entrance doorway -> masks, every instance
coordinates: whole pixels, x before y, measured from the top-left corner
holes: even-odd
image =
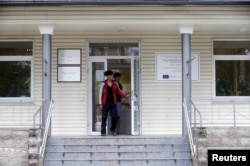
[[[121,135],[140,135],[140,114],[139,105],[140,101],[139,76],[139,50],[138,43],[90,43],[89,46],[89,80],[88,97],[89,101],[88,108],[88,135],[100,135],[101,123],[101,110],[99,106],[99,89],[101,84],[105,78],[104,75],[104,71],[108,70],[112,70],[114,73],[117,72],[121,73],[121,78],[120,82],[123,87],[123,93],[130,94],[130,98],[126,99],[122,99],[121,119],[120,132]],[[110,120],[108,120],[107,131],[108,131],[110,124]]]

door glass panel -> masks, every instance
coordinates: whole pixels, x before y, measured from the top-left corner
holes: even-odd
[[[108,69],[113,71],[115,74],[115,72],[119,72],[121,74],[120,83],[122,84],[124,93],[129,94],[131,93],[131,60],[129,59],[108,59]],[[123,98],[122,99],[120,121],[120,134],[131,135],[131,104],[129,99]]]
[[[99,105],[99,90],[101,83],[104,79],[105,62],[92,62],[92,123],[92,131],[93,131],[99,132],[101,128],[101,111]]]
[[[131,94],[131,98],[128,99],[124,98],[122,100],[121,113],[120,134],[129,135],[138,135],[140,130],[140,123],[139,104],[140,100],[139,95],[140,90],[139,87],[139,43],[89,43],[89,56],[91,64],[90,68],[90,73],[89,77],[92,87],[89,91],[91,98],[91,105],[89,118],[92,118],[90,124],[91,128],[89,127],[91,134],[95,134],[100,133],[101,123],[101,111],[99,105],[99,89],[102,82],[105,79],[103,75],[105,70],[112,70],[114,73],[118,71],[121,75],[120,83],[122,84],[123,88],[123,92],[127,94]],[[111,128],[110,127],[110,120],[108,120],[107,129]]]
[[[140,124],[140,117],[139,110],[140,112],[139,105],[140,98],[139,91],[140,93],[139,84],[139,60],[135,58],[133,65],[133,93],[132,100],[131,100],[133,103],[133,118],[132,116],[133,122],[133,133],[134,135],[138,135],[139,134]]]

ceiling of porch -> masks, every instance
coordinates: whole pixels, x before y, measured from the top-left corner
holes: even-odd
[[[178,7],[170,6],[100,6],[42,6],[40,7],[7,7],[1,8],[0,17],[0,34],[21,34],[40,34],[38,26],[45,24],[50,24],[54,25],[54,34],[135,34],[179,34],[179,25],[186,24],[194,24],[194,33],[217,33],[234,34],[243,33],[250,34],[250,11],[248,6],[240,7],[218,7],[196,6],[180,6]]]
[[[64,33],[71,34],[169,34],[167,33],[178,34],[179,32],[179,24],[175,23],[169,24],[171,23],[166,23],[154,22],[154,21],[146,23],[147,22],[133,22],[135,21],[129,22],[108,22],[102,21],[104,22],[79,23],[81,24],[71,23],[64,24],[62,23],[57,23],[53,24],[54,26],[54,34],[66,34]],[[194,33],[213,33],[226,34],[230,33],[237,34],[246,34],[250,35],[250,22],[243,23],[239,23],[235,24],[236,23],[228,24],[230,23],[223,24],[219,23],[199,24],[194,24]],[[26,34],[40,34],[37,23],[33,24],[30,23],[26,24],[19,23],[17,24],[12,23],[10,24],[1,24],[0,29],[0,34],[21,34],[19,33]]]

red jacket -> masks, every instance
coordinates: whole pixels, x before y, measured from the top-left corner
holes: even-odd
[[[106,103],[107,93],[108,80],[104,80],[102,84],[101,85],[99,93],[99,105],[100,103],[103,107]],[[117,98],[117,94],[118,94],[123,97],[126,97],[126,93],[125,95],[119,88],[116,82],[113,79],[112,84],[112,90],[114,103],[116,103]]]

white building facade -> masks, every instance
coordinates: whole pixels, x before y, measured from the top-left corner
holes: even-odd
[[[33,126],[33,116],[43,101],[43,75],[51,74],[51,97],[54,101],[54,107],[52,115],[51,128],[52,136],[76,136],[99,135],[100,113],[97,101],[98,87],[104,78],[103,72],[108,69],[122,73],[121,81],[124,86],[124,92],[131,94],[131,98],[123,100],[122,111],[122,132],[126,135],[181,135],[183,126],[182,109],[182,32],[186,33],[185,28],[192,31],[187,32],[191,37],[191,70],[186,72],[192,76],[191,97],[201,113],[203,118],[203,125],[217,125],[221,122],[225,125],[233,125],[235,121],[231,115],[238,114],[237,122],[242,122],[242,126],[249,124],[250,70],[250,9],[249,4],[219,5],[190,5],[122,4],[111,5],[107,4],[66,4],[42,5],[0,5],[0,69],[1,81],[0,86],[1,118],[0,123],[1,127],[14,126]],[[50,36],[51,59],[44,58],[44,34]],[[51,72],[47,73],[44,69],[51,62]],[[240,107],[242,112],[232,111],[234,107]]]

